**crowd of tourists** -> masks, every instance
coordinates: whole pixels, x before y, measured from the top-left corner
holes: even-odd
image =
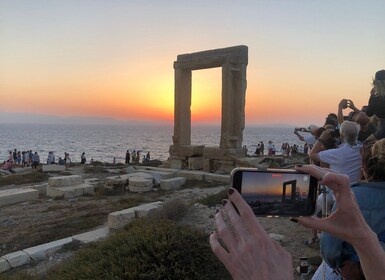
[[[26,151],[22,151],[15,149],[13,151],[9,151],[9,155],[6,160],[4,160],[0,166],[1,170],[9,171],[10,173],[14,173],[14,168],[19,167],[29,167],[36,168],[42,163],[38,151],[32,152],[32,150]],[[150,152],[148,152],[141,158],[141,150],[136,151],[134,150],[130,153],[128,149],[125,156],[125,164],[133,164],[146,163],[150,162],[151,158]],[[51,165],[49,164],[65,165],[71,163],[71,159],[69,153],[65,152],[63,156],[57,159],[53,151],[49,151],[47,157],[46,164]],[[85,165],[87,161],[85,152],[80,155],[80,164]],[[116,157],[114,157],[112,163],[115,164],[117,163]],[[94,162],[92,157],[90,163]]]
[[[297,128],[293,132],[308,145],[311,165],[297,166],[298,171],[309,173],[319,180],[320,185],[326,186],[323,193],[318,196],[317,209],[314,216],[290,219],[312,229],[310,239],[305,241],[307,245],[319,241],[323,262],[311,279],[382,279],[385,274],[385,186],[385,69],[375,74],[367,105],[357,108],[351,99],[343,99],[338,103],[337,113],[327,114],[324,125],[318,126],[312,125],[307,128]],[[292,262],[290,254],[277,243],[273,242],[255,218],[251,209],[234,188],[228,191],[229,199],[223,201],[224,207],[218,210],[215,216],[217,230],[210,235],[210,243],[214,252],[230,272],[234,279],[293,279]],[[344,110],[350,111],[344,114]]]
[[[279,151],[280,155],[287,156],[292,156],[299,153],[308,154],[309,150],[312,146],[307,143],[306,143],[302,146],[296,144],[290,145],[290,144],[286,142],[287,143],[282,143],[281,147]],[[268,142],[267,149],[267,153],[266,155],[270,156],[274,156],[278,154],[277,148],[275,146],[271,140],[269,141]],[[265,146],[263,141],[262,141],[257,144],[256,149],[254,153],[255,156],[264,156],[265,154]]]

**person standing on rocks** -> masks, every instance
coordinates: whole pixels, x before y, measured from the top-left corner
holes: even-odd
[[[130,163],[130,154],[129,150],[127,150],[125,158],[125,164],[129,165]]]
[[[83,152],[81,156],[81,164],[85,164],[86,162],[85,152]]]

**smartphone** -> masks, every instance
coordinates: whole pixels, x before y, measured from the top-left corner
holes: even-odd
[[[308,174],[298,172],[294,170],[284,169],[270,169],[262,171],[255,168],[237,168],[232,171],[230,183],[233,188],[237,189],[245,200],[250,206],[256,216],[288,216],[292,217],[303,216],[309,216],[314,213],[316,205],[317,190],[318,180]]]
[[[308,269],[309,271],[308,258],[306,257],[300,257],[300,272],[301,274],[305,274],[309,272]]]

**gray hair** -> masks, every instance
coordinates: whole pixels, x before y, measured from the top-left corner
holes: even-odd
[[[340,129],[340,133],[343,138],[342,140],[350,145],[356,145],[357,140],[360,129],[360,127],[356,122],[350,121],[344,121],[341,125]]]

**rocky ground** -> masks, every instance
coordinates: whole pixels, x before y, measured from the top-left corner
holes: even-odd
[[[157,191],[145,194],[134,194],[121,189],[107,192],[103,191],[96,192],[94,196],[89,196],[73,199],[51,199],[46,197],[30,202],[0,208],[0,256],[12,252],[94,229],[106,225],[108,213],[134,206],[141,203],[159,200],[166,201],[176,199],[191,203],[209,194],[218,192],[227,187],[211,184],[208,189],[204,182],[194,182],[183,189],[172,192]],[[306,256],[314,263],[319,263],[319,254],[318,243],[309,247],[302,243],[309,237],[309,232],[297,224],[290,222],[288,218],[257,218],[269,234],[285,247],[293,255],[293,270],[299,265],[299,257]],[[198,227],[209,233],[214,229],[213,217],[215,212],[215,208],[209,208],[196,202],[188,210],[187,215],[179,222]],[[49,259],[34,265],[22,268],[33,273],[41,272],[58,262],[71,256],[72,252],[68,251],[54,255]],[[81,167],[69,169],[70,174],[78,174],[86,178],[97,178],[102,179],[112,174],[107,172],[85,173]],[[8,188],[16,186],[4,186],[0,189]]]

